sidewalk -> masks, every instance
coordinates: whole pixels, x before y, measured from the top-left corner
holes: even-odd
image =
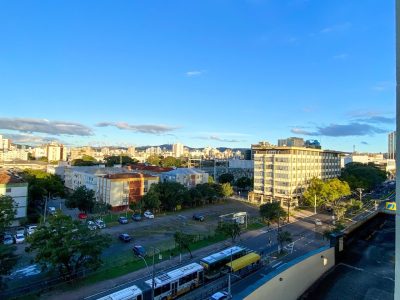
[[[74,290],[64,291],[56,290],[45,293],[41,295],[40,299],[53,299],[62,300],[83,299],[107,291],[111,293],[115,291],[108,291],[114,288],[116,292],[118,286],[133,282],[149,276],[147,268],[145,268],[113,279],[103,281],[90,285],[81,287]],[[223,248],[233,245],[230,239],[193,251],[193,259],[191,259],[189,254],[182,255],[182,263],[179,262],[179,255],[170,260],[166,260],[159,263],[156,266],[157,271],[165,270],[192,262],[198,262],[200,258],[204,257]],[[249,231],[244,233],[240,236],[240,243],[243,243],[246,239],[253,238],[255,235],[262,234],[265,229]],[[296,217],[290,217],[290,223],[296,222],[300,219],[311,216],[314,214],[307,211],[296,211]],[[273,224],[268,230],[273,230],[275,226]],[[96,297],[92,297],[89,299],[96,299]]]

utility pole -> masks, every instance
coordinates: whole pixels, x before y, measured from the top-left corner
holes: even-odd
[[[364,189],[360,188],[357,188],[357,191],[359,192],[359,196],[361,202],[362,200],[362,193]]]
[[[152,247],[153,251],[153,259],[152,264],[153,262],[152,271],[152,300],[154,300],[155,283],[155,255],[156,249],[159,253],[159,259],[163,259],[161,257],[160,249],[156,248],[157,247]]]
[[[317,198],[315,193],[314,198],[314,214],[317,214],[316,208],[316,204]]]

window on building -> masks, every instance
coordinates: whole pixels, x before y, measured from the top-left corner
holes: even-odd
[[[12,189],[11,191],[11,188],[6,188],[6,193],[11,193]]]

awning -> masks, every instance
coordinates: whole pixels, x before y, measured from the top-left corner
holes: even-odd
[[[261,256],[256,253],[253,252],[248,254],[233,261],[226,264],[230,269],[231,267],[232,272],[235,272],[244,268],[250,265],[259,261]]]

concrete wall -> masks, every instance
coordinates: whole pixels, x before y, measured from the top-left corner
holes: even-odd
[[[330,248],[305,259],[290,267],[285,269],[246,297],[243,299],[252,300],[266,300],[264,299],[273,300],[295,300],[299,297],[317,280],[326,272],[334,266],[335,262],[334,248]]]

